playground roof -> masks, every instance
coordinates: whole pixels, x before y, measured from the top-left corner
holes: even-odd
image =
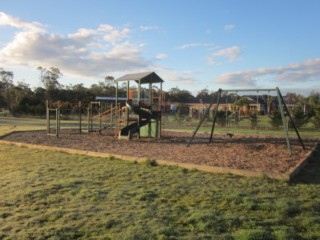
[[[155,72],[142,72],[144,73],[139,73],[127,74],[115,80],[116,82],[123,81],[135,81],[138,83],[140,80],[141,84],[152,83],[161,83],[165,81],[159,77]]]

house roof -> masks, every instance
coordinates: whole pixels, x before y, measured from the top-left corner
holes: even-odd
[[[138,83],[140,81],[141,84],[152,83],[161,83],[165,81],[154,72],[142,72],[144,73],[139,73],[127,74],[115,80],[115,82],[126,81],[134,81]]]

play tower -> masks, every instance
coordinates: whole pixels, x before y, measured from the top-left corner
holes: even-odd
[[[125,126],[119,127],[119,139],[131,139],[135,133],[139,137],[161,137],[161,115],[164,105],[164,96],[162,89],[162,83],[165,81],[159,77],[155,72],[145,72],[141,73],[127,74],[115,80],[116,86],[116,106],[119,106],[119,83],[121,87],[126,89],[126,104],[127,110],[125,113]]]

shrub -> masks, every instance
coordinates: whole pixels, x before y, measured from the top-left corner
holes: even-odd
[[[273,128],[278,128],[283,124],[282,122],[282,118],[280,112],[276,111],[273,111],[272,113],[267,116],[270,118],[270,124],[271,124]]]

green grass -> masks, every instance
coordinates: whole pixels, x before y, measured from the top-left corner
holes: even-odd
[[[256,128],[251,128],[251,123],[249,119],[244,119],[239,122],[238,125],[232,123],[229,127],[221,126],[216,122],[215,129],[215,133],[222,134],[229,132],[236,134],[247,135],[264,136],[262,135],[271,136],[284,136],[284,130],[282,125],[277,128],[272,128],[270,122],[270,118],[267,116],[258,116],[258,124]],[[193,132],[196,128],[199,122],[199,120],[192,119],[192,120],[185,116],[178,119],[174,116],[168,116],[163,119],[164,126],[163,127],[164,129],[185,131],[189,132]],[[299,134],[303,137],[319,137],[320,133],[320,129],[313,128],[313,124],[309,123],[299,129]],[[198,132],[205,132],[210,133],[212,126],[212,121],[205,120]],[[293,129],[289,129],[289,136],[296,138],[296,134]],[[188,119],[188,121],[185,120]]]
[[[142,164],[124,162],[113,157],[107,159],[79,156],[55,152],[43,151],[4,145],[0,145],[0,239],[320,239],[320,154],[291,182],[279,181],[266,178],[245,178],[233,175],[213,174],[173,167],[159,166],[151,159]],[[33,123],[42,120],[25,121],[21,119],[18,125],[0,125],[0,135],[15,130],[30,130],[44,127]]]
[[[213,174],[173,167],[159,166],[151,160],[143,164],[129,163],[112,158],[106,159],[73,155],[0,145],[0,239],[320,239],[320,192],[319,161],[315,161],[291,183],[263,178],[245,178],[233,175]]]

